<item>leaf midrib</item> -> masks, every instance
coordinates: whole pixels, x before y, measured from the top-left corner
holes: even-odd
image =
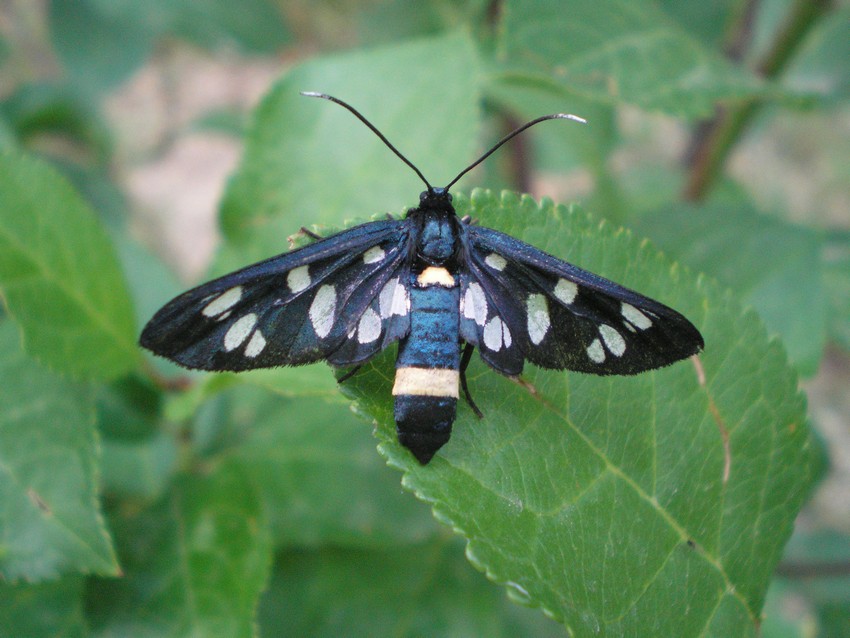
[[[607,471],[623,481],[638,497],[646,502],[661,515],[662,519],[683,541],[693,537],[658,501],[644,490],[618,466],[612,462],[604,452],[572,422],[568,415],[561,412],[540,393],[534,394],[529,392],[530,396],[547,410],[566,423],[573,431],[605,465],[605,470],[600,475]],[[751,621],[756,624],[758,617],[749,606],[748,602],[733,584],[719,559],[704,549],[697,554],[715,569],[722,579],[725,587],[725,594],[730,594],[739,600],[748,613]],[[507,496],[499,493],[461,466],[453,465],[454,469],[463,474],[472,482],[476,483],[483,490],[503,500],[509,500]],[[473,542],[463,525],[453,519],[452,525],[463,532],[469,542]],[[673,553],[671,553],[661,562],[662,567]],[[440,501],[431,504],[440,507]],[[648,579],[647,584],[651,584],[653,579]],[[702,390],[708,395],[707,388]],[[493,574],[489,567],[488,573]],[[540,511],[534,514],[541,515]]]

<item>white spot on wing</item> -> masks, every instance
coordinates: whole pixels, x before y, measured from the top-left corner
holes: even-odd
[[[240,300],[242,295],[242,286],[235,286],[222,293],[215,298],[202,309],[202,314],[208,317],[214,317],[228,310]]]
[[[365,344],[373,342],[380,336],[382,327],[381,320],[377,313],[368,307],[361,317],[358,323],[357,334],[357,339],[360,344]]]
[[[393,297],[392,310],[392,315],[404,316],[408,314],[410,310],[410,301],[409,292],[405,286],[399,282],[395,289]]]
[[[498,316],[494,316],[489,320],[484,328],[483,335],[484,343],[487,348],[495,352],[500,350],[503,346],[506,348],[510,347],[512,340],[510,332],[507,326]]]
[[[468,286],[463,299],[464,306],[463,311],[464,317],[473,320],[480,326],[484,326],[487,315],[487,304],[486,297],[482,288],[479,283],[473,282]]]
[[[384,259],[386,252],[379,246],[374,246],[367,250],[363,255],[363,260],[364,264],[370,264],[378,262]]]
[[[529,336],[533,344],[538,345],[542,342],[550,326],[550,319],[546,297],[542,294],[530,294],[527,300],[527,323]]]
[[[258,318],[255,313],[248,313],[234,322],[225,334],[223,342],[224,351],[232,351],[243,343],[251,332],[256,324]]]
[[[400,282],[398,276],[388,281],[382,289],[379,295],[379,309],[381,318],[386,319],[393,315],[405,316],[409,310],[409,297],[406,289]]]
[[[490,253],[485,259],[485,263],[493,269],[497,271],[503,271],[507,264],[507,262],[505,258],[495,253]]]
[[[562,278],[558,280],[558,281],[554,289],[554,295],[565,304],[569,305],[573,303],[578,293],[578,286],[574,283]]]
[[[601,343],[598,339],[594,339],[594,341],[587,347],[586,351],[590,359],[594,362],[600,364],[605,361],[605,353]]]
[[[599,331],[608,350],[613,354],[618,357],[622,356],[626,349],[626,343],[621,334],[615,329],[607,325],[603,324],[599,326]]]
[[[622,302],[621,307],[621,314],[629,323],[642,330],[646,330],[652,326],[652,322],[650,318],[639,309],[625,302]]]
[[[398,277],[390,279],[383,287],[379,295],[379,311],[382,318],[386,319],[390,317],[392,312],[392,304],[395,293],[395,289],[399,282]]]
[[[323,338],[329,334],[333,326],[336,307],[336,295],[334,286],[326,284],[319,288],[309,309],[309,317],[314,330],[318,337]]]
[[[265,347],[267,343],[260,330],[256,330],[249,341],[245,349],[245,357],[253,358],[259,355]]]
[[[293,293],[298,293],[308,288],[311,283],[308,266],[304,265],[291,270],[287,275],[287,285]]]

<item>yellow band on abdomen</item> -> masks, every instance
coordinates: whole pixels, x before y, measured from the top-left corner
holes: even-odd
[[[393,396],[403,395],[446,397],[458,398],[459,374],[458,370],[415,367],[406,367],[396,369],[395,381],[392,392]]]

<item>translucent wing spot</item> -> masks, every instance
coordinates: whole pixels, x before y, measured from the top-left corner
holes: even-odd
[[[622,356],[626,349],[626,342],[617,330],[607,325],[603,324],[599,326],[599,331],[608,350],[614,355],[618,357]]]
[[[247,338],[255,326],[258,318],[255,313],[249,313],[235,321],[225,334],[223,342],[224,350],[229,352],[241,345]]]
[[[314,330],[318,337],[323,338],[329,334],[333,326],[336,307],[336,295],[334,285],[323,285],[317,292],[311,305],[309,311],[309,317]]]
[[[203,308],[202,314],[208,317],[214,317],[223,313],[232,307],[241,299],[242,293],[242,286],[236,286],[227,290],[218,296]]]
[[[512,336],[507,326],[498,316],[494,316],[489,320],[484,328],[483,335],[484,343],[487,348],[495,352],[499,351],[502,347],[509,348],[512,342]]]
[[[474,320],[479,326],[484,326],[488,312],[486,297],[482,288],[478,283],[472,282],[468,286],[463,298],[463,314],[465,318]]]
[[[249,341],[245,349],[245,357],[254,358],[260,354],[267,344],[267,342],[260,330],[256,330]]]
[[[370,264],[378,262],[384,259],[386,254],[384,250],[379,246],[375,246],[364,252],[363,256],[363,260],[364,264]]]
[[[382,289],[379,295],[379,305],[380,315],[383,319],[387,319],[393,315],[403,316],[407,314],[409,310],[409,296],[406,288],[400,282],[398,276],[387,282]]]
[[[558,281],[554,289],[554,295],[565,304],[569,305],[573,303],[578,293],[578,286],[574,283],[562,278],[558,280]]]
[[[605,359],[605,353],[602,345],[599,339],[594,339],[594,341],[587,347],[586,351],[590,359],[597,364],[601,364]]]
[[[491,253],[485,258],[485,262],[488,266],[497,271],[503,271],[507,264],[507,260],[503,257],[495,253]]]
[[[639,309],[625,302],[622,302],[621,307],[621,314],[630,324],[642,330],[646,330],[652,326],[652,322],[650,318]]]
[[[292,293],[298,293],[308,288],[311,284],[311,278],[309,274],[308,266],[304,265],[296,268],[290,271],[287,275],[287,284]]]
[[[357,339],[360,344],[367,344],[375,341],[380,335],[382,326],[380,316],[370,308],[367,308],[359,320],[357,331]]]
[[[545,296],[541,294],[530,294],[527,300],[527,323],[529,336],[533,344],[538,345],[542,342],[550,326],[550,320],[547,301]]]

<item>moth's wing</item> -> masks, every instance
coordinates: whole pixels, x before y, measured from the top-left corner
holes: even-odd
[[[240,370],[310,363],[326,358],[339,365],[359,362],[372,355],[391,337],[397,339],[405,334],[407,315],[389,315],[381,321],[380,341],[357,341],[358,329],[369,309],[380,306],[381,293],[405,266],[409,244],[408,223],[404,220],[389,220],[364,224],[209,282],[178,296],[160,309],[143,330],[140,340],[141,345],[186,367],[210,370]],[[349,348],[352,330],[357,347]],[[365,325],[374,332],[374,326],[368,319]]]
[[[461,331],[463,339],[475,338],[484,359],[494,368],[508,374],[515,374],[519,355],[540,367],[573,370],[603,375],[618,374],[627,375],[665,366],[699,352],[704,345],[702,336],[689,320],[673,309],[613,282],[558,259],[510,236],[488,228],[466,226],[467,264]],[[491,327],[498,322],[502,331],[501,341],[494,336],[498,332]],[[510,333],[511,346],[506,346],[505,329]],[[471,313],[467,299],[474,305]]]

